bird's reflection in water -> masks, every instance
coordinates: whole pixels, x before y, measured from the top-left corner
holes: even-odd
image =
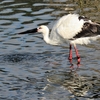
[[[53,89],[49,86],[56,85],[61,85],[59,86],[63,87],[64,90],[69,91],[69,93],[70,93],[75,96],[78,97],[84,96],[86,98],[96,98],[100,97],[100,90],[99,92],[100,88],[100,81],[99,77],[95,76],[88,76],[84,75],[84,76],[78,74],[77,71],[62,72],[62,71],[60,72],[52,72],[47,76],[47,80],[49,84],[43,89],[48,90]]]

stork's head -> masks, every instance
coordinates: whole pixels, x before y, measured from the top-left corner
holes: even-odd
[[[49,30],[47,26],[43,25],[42,25],[37,28],[37,32],[44,34],[49,33]]]

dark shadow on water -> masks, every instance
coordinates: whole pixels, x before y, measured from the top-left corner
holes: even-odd
[[[0,62],[7,62],[11,63],[9,62],[16,63],[21,62],[27,60],[34,60],[32,61],[36,60],[40,60],[46,58],[46,55],[44,55],[40,53],[41,54],[37,53],[38,54],[34,53],[36,54],[28,53],[9,53],[11,54],[6,54],[0,55]],[[50,54],[49,53],[49,55],[50,55]]]

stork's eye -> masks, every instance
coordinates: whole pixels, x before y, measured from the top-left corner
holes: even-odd
[[[39,27],[39,29],[42,29],[42,27]]]

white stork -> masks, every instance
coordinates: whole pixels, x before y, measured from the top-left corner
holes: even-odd
[[[79,68],[80,64],[80,56],[76,47],[76,44],[86,45],[90,43],[91,43],[92,39],[93,41],[98,39],[99,37],[100,39],[100,24],[93,22],[86,17],[82,16],[80,16],[77,14],[69,14],[67,15],[66,15],[60,18],[54,25],[51,31],[51,33],[49,33],[49,28],[47,26],[43,25],[40,26],[34,29],[29,30],[19,33],[20,34],[24,34],[37,32],[42,33],[44,41],[48,44],[55,45],[60,45],[64,43],[69,43],[69,56],[68,58],[71,64],[71,66],[73,66],[72,61],[72,46],[73,44],[76,53],[77,61],[77,65]]]

